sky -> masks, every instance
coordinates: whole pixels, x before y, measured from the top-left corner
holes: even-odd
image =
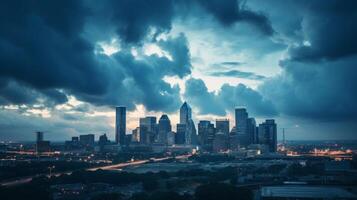
[[[113,141],[115,124],[115,106],[122,105],[127,106],[127,134],[138,125],[139,118],[150,115],[158,118],[164,113],[168,114],[174,129],[178,119],[178,109],[185,100],[192,107],[194,121],[228,118],[232,127],[234,123],[233,111],[236,106],[246,106],[250,117],[255,117],[259,123],[268,118],[274,118],[278,125],[278,138],[281,139],[281,131],[284,127],[287,140],[312,140],[357,139],[357,1],[351,0],[245,0],[105,0],[101,1],[87,0],[38,1],[30,0],[6,1],[0,1],[0,140],[11,141],[35,140],[35,131],[45,131],[45,139],[62,141],[81,134],[107,134]]]

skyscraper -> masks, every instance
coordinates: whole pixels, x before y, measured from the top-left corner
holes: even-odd
[[[184,144],[185,142],[186,128],[187,130],[186,125],[187,124],[177,124],[177,130],[175,136],[175,144]]]
[[[36,141],[39,142],[44,140],[43,134],[44,133],[39,131],[37,132],[36,133]]]
[[[229,134],[229,120],[227,119],[217,119],[216,122],[216,132],[221,132],[227,135]]]
[[[198,124],[198,135],[201,146],[207,150],[211,150],[213,141],[214,140],[215,132],[214,124],[213,124],[209,121],[205,120],[201,120]]]
[[[260,144],[264,144],[268,146],[270,152],[276,152],[277,150],[277,126],[274,119],[267,119],[266,121],[261,124],[259,124],[258,135],[258,139]]]
[[[247,126],[248,112],[247,114],[246,108],[236,108],[235,111],[235,123],[236,131],[239,142],[239,144],[244,146],[248,145],[248,141]]]
[[[192,119],[190,119],[187,124],[186,126],[185,137],[185,144],[189,145],[196,144],[197,144],[198,140],[197,142],[197,135],[195,125]]]
[[[161,144],[168,144],[168,133],[171,132],[171,124],[169,119],[167,115],[165,114],[164,114],[160,117],[158,125],[158,142]]]
[[[192,111],[190,107],[187,103],[188,102],[184,102],[180,109],[180,123],[178,124],[177,125],[176,143],[181,144],[183,141],[183,144],[192,145],[190,144],[197,143],[197,138],[196,129],[194,123],[192,119]]]
[[[248,145],[251,144],[257,143],[257,138],[256,123],[255,118],[248,118],[247,123],[248,144]]]
[[[116,123],[115,136],[115,140],[117,144],[123,145],[125,144],[126,126],[126,107],[122,106],[118,106],[120,107],[116,107]]]
[[[192,118],[192,111],[190,107],[187,103],[188,102],[184,102],[180,109],[180,124],[188,124],[188,123]]]
[[[154,142],[157,136],[157,128],[156,117],[152,116],[147,116],[149,117],[141,118],[140,119],[140,143],[145,144],[150,144]]]

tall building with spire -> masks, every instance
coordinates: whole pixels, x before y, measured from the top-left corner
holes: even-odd
[[[181,123],[177,124],[177,141],[178,143],[182,143],[182,142],[187,145],[196,144],[197,142],[197,137],[195,125],[192,119],[192,112],[191,107],[186,103],[188,102],[184,102],[180,109],[180,122]]]
[[[180,124],[188,124],[189,122],[192,118],[192,111],[190,107],[187,103],[188,102],[184,102],[180,109]]]
[[[125,144],[126,126],[126,107],[124,106],[119,106],[117,107],[116,108],[116,118],[115,135],[115,140],[117,144],[123,145]]]

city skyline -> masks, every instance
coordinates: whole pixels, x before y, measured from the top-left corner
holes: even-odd
[[[320,1],[291,1],[227,0],[224,4],[214,0],[179,1],[158,0],[149,5],[143,1],[132,2],[107,0],[98,4],[86,1],[45,3],[33,4],[29,2],[10,3],[5,1],[1,3],[0,60],[0,140],[10,141],[31,140],[34,131],[44,131],[51,140],[63,140],[73,135],[106,132],[112,140],[115,136],[115,115],[112,111],[116,105],[127,105],[127,132],[136,129],[138,116],[154,115],[158,118],[164,113],[169,114],[173,126],[180,122],[176,111],[184,101],[190,102],[195,125],[200,119],[234,118],[234,106],[245,106],[256,119],[260,124],[266,118],[274,118],[285,130],[287,140],[310,140],[357,139],[357,98],[355,90],[357,54],[354,36],[357,32],[355,10],[356,2],[348,0],[342,3],[336,0]],[[283,137],[279,128],[278,139]],[[19,12],[19,7],[24,8],[23,12]]]
[[[97,0],[0,0],[0,200],[30,199],[51,200],[226,200],[357,199],[357,0]]]

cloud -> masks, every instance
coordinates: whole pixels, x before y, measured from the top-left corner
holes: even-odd
[[[222,65],[231,66],[238,66],[244,64],[243,62],[231,61],[225,61],[227,62],[223,62],[219,63]]]
[[[151,28],[155,28],[157,34],[170,29],[170,1],[137,2],[127,1],[108,1],[95,8],[90,3],[66,1],[54,3],[33,3],[26,1],[20,5],[10,2],[2,3],[0,10],[0,23],[3,27],[0,31],[0,79],[4,79],[1,89],[0,100],[2,104],[32,104],[41,103],[54,105],[65,103],[68,95],[72,95],[80,100],[97,105],[115,106],[120,104],[127,105],[129,109],[133,109],[135,104],[144,104],[148,110],[163,111],[172,111],[180,105],[179,88],[163,81],[164,76],[177,76],[181,78],[191,73],[191,62],[187,39],[183,34],[165,39],[146,41],[154,43],[169,54],[170,58],[157,55],[145,55],[142,51],[143,46],[136,44],[143,40],[145,35],[151,35]],[[118,52],[109,56],[102,54],[98,50],[96,37],[90,38],[91,34],[87,34],[87,24],[93,25],[97,23],[100,28],[102,16],[98,16],[99,20],[87,21],[94,15],[99,15],[98,10],[108,8],[107,12],[101,12],[101,15],[110,15],[111,23],[122,42],[126,45]],[[138,49],[138,58],[131,53],[133,49]],[[24,10],[18,10],[19,6]]]
[[[103,17],[110,20],[111,25],[113,26],[116,32],[125,44],[130,43],[140,43],[145,38],[149,36],[151,39],[155,39],[160,33],[167,32],[171,29],[171,25],[174,14],[174,2],[171,0],[144,0],[146,1],[138,0],[110,0],[102,2],[102,6],[98,6],[97,2],[92,6],[98,15],[104,15]]]
[[[217,76],[232,77],[248,79],[255,80],[262,80],[266,78],[265,76],[254,74],[256,73],[250,72],[246,72],[238,70],[231,70],[227,71],[219,71],[210,73],[211,76]]]
[[[200,114],[206,114],[225,115],[227,111],[232,112],[236,106],[243,106],[247,107],[248,111],[254,116],[274,116],[279,115],[275,107],[271,101],[264,99],[262,95],[256,91],[248,87],[243,84],[239,84],[235,86],[224,84],[217,93],[213,92],[209,92],[204,82],[200,79],[195,79],[191,78],[185,82],[186,88],[184,95],[187,101],[199,109]]]
[[[302,11],[301,31],[305,37],[299,43],[290,47],[287,58],[281,61],[282,73],[277,76],[267,80],[264,84],[260,86],[259,91],[266,97],[275,103],[277,107],[281,112],[291,116],[296,116],[302,118],[317,120],[339,121],[357,118],[357,107],[356,105],[357,95],[355,91],[356,82],[357,44],[355,38],[357,34],[357,24],[353,22],[357,21],[357,9],[355,1],[344,1],[344,2],[331,0],[322,2],[315,1],[300,5]]]
[[[355,22],[357,18],[356,10],[357,2],[349,0],[342,2],[336,0],[332,0],[322,3],[318,1],[308,2],[306,4],[303,8],[304,12],[303,18],[301,23],[301,27],[304,37],[302,44],[307,41],[308,45],[301,45],[290,48],[290,55],[292,60],[305,61],[309,61],[332,60],[341,58],[351,56],[357,53],[357,42],[354,37],[357,35],[357,26]]]
[[[198,0],[197,3],[205,10],[211,14],[222,24],[226,26],[230,26],[237,22],[243,22],[248,23],[254,26],[262,33],[269,36],[273,35],[274,31],[268,18],[262,13],[255,12],[246,7],[244,2],[241,2],[237,0],[228,0],[223,2],[219,0]]]

